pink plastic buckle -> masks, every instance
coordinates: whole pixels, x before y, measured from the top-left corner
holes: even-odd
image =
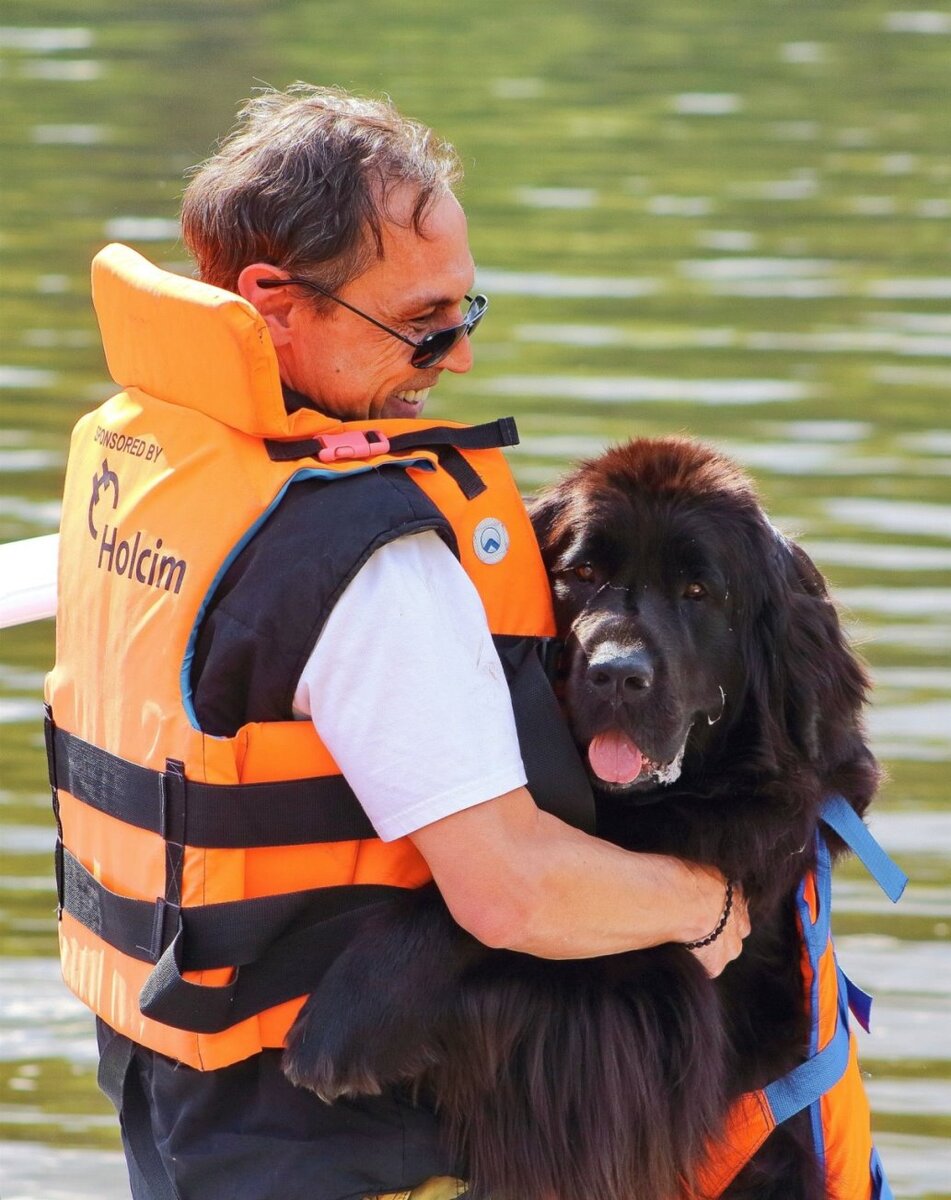
[[[317,456],[322,463],[331,463],[345,460],[370,458],[388,453],[390,446],[388,438],[377,431],[351,432],[324,435],[319,438],[322,447]],[[372,432],[375,440],[370,441],[367,434]]]

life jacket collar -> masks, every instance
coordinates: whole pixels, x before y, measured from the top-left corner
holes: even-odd
[[[306,406],[288,414],[284,401],[276,352],[264,319],[250,303],[235,293],[158,268],[129,247],[114,242],[96,254],[92,266],[92,293],[108,368],[114,380],[126,391],[140,391],[165,402],[193,409],[239,432],[260,438],[297,438],[340,429],[341,421]]]

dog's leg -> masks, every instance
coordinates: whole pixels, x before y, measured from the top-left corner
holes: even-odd
[[[299,1015],[289,1035],[283,1063],[285,1073],[292,1083],[309,1089],[329,1103],[343,1096],[379,1094],[386,1086],[418,1079],[439,1057],[439,1038],[446,1006],[451,1002],[462,969],[470,959],[488,952],[454,923],[434,886],[412,891],[374,915],[327,972]]]

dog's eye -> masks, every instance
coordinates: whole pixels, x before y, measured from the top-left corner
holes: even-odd
[[[686,585],[683,592],[684,597],[691,600],[700,600],[705,598],[708,594],[706,587],[700,582],[694,581]]]
[[[572,568],[574,576],[579,580],[586,583],[594,582],[596,573],[595,569],[591,563],[583,562]]]

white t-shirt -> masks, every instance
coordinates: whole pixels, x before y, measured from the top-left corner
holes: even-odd
[[[374,552],[338,599],[302,673],[293,701],[295,717],[310,717],[382,840],[391,841],[441,818],[521,787],[526,782],[507,685],[478,593],[453,554],[434,531],[397,538]]]

